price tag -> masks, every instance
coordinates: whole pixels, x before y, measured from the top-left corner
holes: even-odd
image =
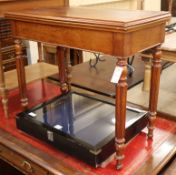
[[[36,117],[37,115],[35,113],[31,112],[27,114],[30,115],[32,117]]]
[[[59,130],[62,130],[63,127],[60,125],[58,124],[53,127]]]
[[[111,81],[112,83],[116,83],[117,84],[118,83],[120,78],[123,71],[123,68],[118,66],[116,66],[112,76]]]

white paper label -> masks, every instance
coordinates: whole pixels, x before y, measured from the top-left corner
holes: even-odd
[[[31,112],[27,114],[30,115],[32,117],[36,117],[37,115],[35,113]]]
[[[114,71],[113,74],[112,79],[111,77],[111,82],[114,83],[118,83],[120,78],[123,71],[123,68],[118,66],[116,66]]]
[[[57,124],[58,125],[56,125],[53,127],[59,130],[62,130],[63,127],[62,126]]]

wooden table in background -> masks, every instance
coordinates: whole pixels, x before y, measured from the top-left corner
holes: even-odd
[[[140,51],[151,48],[153,55],[153,62],[149,110],[149,123],[148,128],[149,130],[148,135],[151,139],[153,135],[154,123],[156,116],[157,102],[159,89],[160,69],[161,68],[160,61],[161,54],[160,50],[160,46],[164,39],[165,31],[165,22],[170,18],[169,12],[130,11],[122,11],[102,9],[81,8],[58,8],[27,10],[6,13],[6,17],[11,21],[13,29],[13,35],[16,39],[16,52],[17,66],[19,82],[19,86],[21,94],[21,101],[23,106],[28,106],[28,101],[26,93],[26,88],[25,75],[21,50],[21,39],[35,40],[35,41],[48,43],[58,45],[57,51],[59,62],[59,77],[62,89],[66,93],[70,88],[70,66],[67,67],[64,60],[64,56],[66,51],[63,47],[74,48],[99,52],[112,55],[117,57],[117,66],[122,68],[122,74],[118,83],[116,86],[116,121],[115,128],[116,126],[115,139],[116,149],[117,169],[121,169],[124,156],[125,141],[124,137],[125,133],[126,109],[127,85],[126,81],[127,73],[127,58]]]

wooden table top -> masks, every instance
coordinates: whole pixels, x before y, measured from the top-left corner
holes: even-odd
[[[30,10],[24,10],[13,12],[6,12],[5,17],[13,22],[13,35],[15,38],[26,39],[58,45],[71,48],[78,48],[84,50],[101,52],[107,54],[123,57],[131,56],[140,51],[160,45],[164,40],[165,28],[165,24],[171,15],[167,12],[141,11],[117,10],[109,9],[96,9],[85,7],[59,7],[57,8],[38,8]],[[143,40],[145,35],[148,40]]]
[[[47,22],[51,21],[55,23],[59,22],[59,24],[64,23],[64,24],[71,23],[76,25],[87,26],[91,26],[91,27],[95,26],[97,30],[97,28],[104,28],[108,27],[110,29],[115,30],[122,29],[120,30],[125,30],[129,28],[136,28],[137,26],[161,20],[164,21],[169,18],[169,13],[167,12],[161,11],[163,12],[157,11],[159,12],[153,11],[139,11],[141,10],[135,11],[124,10],[108,9],[97,9],[86,7],[61,7],[59,8],[38,8],[30,10],[24,10],[16,12],[8,12],[6,15],[7,18],[14,19],[31,21],[32,20],[36,20],[39,22]]]

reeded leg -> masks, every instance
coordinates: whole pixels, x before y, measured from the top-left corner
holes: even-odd
[[[43,47],[41,42],[39,42],[37,43],[38,47],[38,62],[42,62],[43,60]],[[42,87],[43,96],[44,98],[46,94],[45,91],[44,78],[41,79]]]
[[[24,66],[24,60],[22,56],[22,49],[21,40],[17,39],[16,41],[15,39],[15,44],[16,58],[17,74],[18,78],[19,90],[21,98],[21,103],[24,108],[26,108],[28,104],[27,92],[26,85],[25,71]]]
[[[57,54],[58,60],[59,74],[59,78],[62,92],[66,93],[70,90],[70,86],[68,81],[69,79],[69,82],[71,77],[68,76],[68,72],[69,74],[71,70],[72,69],[68,68],[67,63],[67,49],[62,47],[57,47]]]
[[[121,169],[123,165],[124,154],[125,142],[125,130],[126,112],[126,108],[127,90],[127,58],[119,58],[117,64],[117,66],[124,68],[120,79],[118,84],[116,86],[116,120],[115,129],[116,127],[115,134],[115,138],[116,154],[117,164],[116,168],[119,169]]]
[[[70,49],[66,49],[66,70],[67,78],[68,88],[69,92],[71,89],[71,85],[72,73],[71,75],[72,69],[70,57]]]
[[[38,62],[42,62],[43,60],[43,54],[42,43],[40,42],[36,43],[38,44],[38,54],[39,58],[38,56]]]
[[[3,63],[1,49],[1,41],[0,44],[0,93],[2,97],[2,101],[4,113],[5,117],[7,118],[9,117],[8,100],[8,96],[7,92],[8,93],[6,88],[5,85],[5,80],[4,76]]]
[[[83,51],[74,49],[70,49],[70,59],[72,63],[72,65],[74,65],[79,64],[83,62]]]
[[[148,133],[148,137],[151,138],[153,137],[153,133],[154,127],[156,116],[157,106],[159,90],[160,81],[161,65],[161,59],[160,61],[161,55],[161,51],[160,47],[157,47],[152,50],[153,51],[152,53],[153,57],[152,62],[153,62],[152,66],[151,81],[150,93],[149,108],[149,118]]]

